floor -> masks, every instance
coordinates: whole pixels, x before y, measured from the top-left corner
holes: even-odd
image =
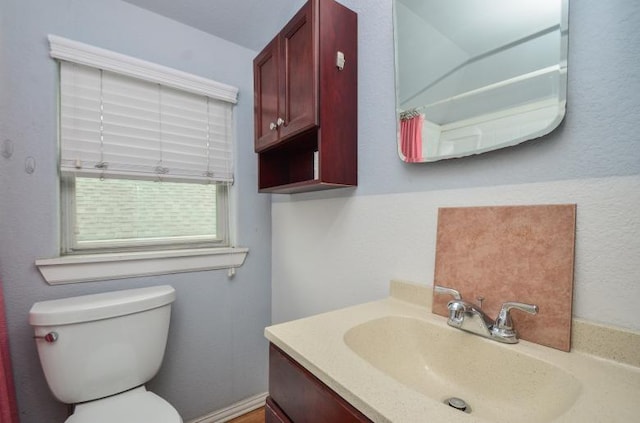
[[[265,414],[264,407],[258,409],[244,415],[236,418],[227,423],[265,423]]]

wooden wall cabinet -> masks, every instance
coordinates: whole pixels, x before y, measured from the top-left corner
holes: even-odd
[[[281,350],[270,343],[269,358],[269,396],[266,403],[265,410],[266,423],[353,423],[372,422],[368,418],[333,391]]]
[[[333,0],[309,0],[281,31],[254,60],[254,92],[255,150],[258,154],[259,176],[259,191],[264,192],[293,193],[357,185],[357,14]],[[340,63],[344,57],[344,66]]]

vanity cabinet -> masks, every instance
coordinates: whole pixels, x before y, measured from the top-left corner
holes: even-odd
[[[309,0],[296,14],[283,29],[254,59],[254,114],[255,150],[258,155],[259,177],[259,191],[265,192],[291,193],[357,185],[357,14],[333,0]]]
[[[269,396],[265,407],[266,423],[292,422],[297,423],[341,423],[372,422],[365,416],[285,353],[274,345],[270,343],[269,358]]]

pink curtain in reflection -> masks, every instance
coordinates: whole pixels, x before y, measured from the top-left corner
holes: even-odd
[[[422,134],[424,117],[421,113],[407,118],[400,119],[400,128],[401,150],[407,162],[419,162],[422,158]]]
[[[2,281],[0,281],[0,423],[18,423],[18,417],[10,358],[9,354],[8,335],[5,315],[4,300],[2,292]]]

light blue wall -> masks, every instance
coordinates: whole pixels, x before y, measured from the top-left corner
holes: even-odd
[[[172,402],[188,420],[266,389],[266,344],[261,334],[270,317],[271,230],[269,196],[256,194],[256,163],[252,148],[251,60],[255,53],[115,0],[0,0],[0,140],[12,139],[16,149],[10,161],[0,156],[0,275],[3,280],[22,423],[62,422],[66,411],[51,396],[46,387],[26,319],[31,304],[39,300],[124,288],[170,283],[178,290],[165,365],[151,387]],[[251,249],[246,263],[230,281],[224,271],[207,272],[53,287],[43,281],[33,264],[35,258],[56,255],[58,235],[58,189],[56,179],[55,66],[49,57],[46,36],[49,32],[240,86],[241,94],[236,116],[240,159],[236,170],[240,216],[239,243]],[[640,79],[640,3],[632,0],[573,0],[570,9],[568,113],[564,123],[552,134],[537,141],[485,155],[430,164],[406,165],[397,158],[391,4],[391,0],[340,0],[359,14],[359,186],[355,189],[309,194],[273,196],[274,201],[293,203],[310,199],[425,191],[640,174],[640,136],[638,130]],[[24,172],[24,160],[28,155],[36,158],[37,170],[32,176]]]
[[[482,155],[427,164],[404,164],[397,157],[394,105],[394,78],[391,0],[339,0],[359,15],[359,184],[356,190],[294,196],[274,196],[274,201],[296,201],[310,198],[426,191],[453,188],[462,188],[636,174],[640,173],[640,133],[637,126],[640,113],[640,43],[640,3],[632,0],[570,0],[569,15],[568,101],[566,118],[559,128],[548,136],[517,146]]]
[[[261,333],[270,320],[270,199],[268,195],[258,195],[256,187],[256,162],[253,150],[253,89],[251,62],[256,53],[117,0],[0,0],[0,55],[0,143],[7,139],[13,141],[14,153],[10,160],[0,156],[0,276],[3,282],[16,387],[22,423],[63,422],[67,407],[58,403],[49,392],[42,374],[27,318],[29,309],[35,301],[134,287],[169,284],[177,289],[177,300],[174,304],[169,342],[163,367],[150,387],[173,404],[187,421],[267,390],[267,344]],[[58,188],[56,168],[56,64],[49,58],[47,37],[50,33],[161,64],[239,87],[240,95],[235,114],[238,145],[235,192],[239,206],[238,243],[251,249],[246,261],[232,280],[224,270],[59,286],[48,286],[34,266],[35,258],[56,256],[58,249]],[[36,171],[30,175],[24,171],[24,161],[29,155],[36,159]]]
[[[638,259],[640,253],[638,211],[640,204],[640,134],[639,130],[640,102],[640,3],[629,0],[570,0],[569,15],[568,100],[566,120],[552,134],[522,145],[473,157],[422,164],[405,164],[397,158],[391,6],[393,0],[340,0],[358,13],[359,48],[358,105],[359,184],[357,188],[295,195],[273,195],[272,212],[272,306],[274,323],[385,297],[390,279],[402,279],[428,284],[433,284],[438,207],[577,203],[573,314],[593,321],[638,330],[640,322],[627,311],[638,298]],[[628,303],[620,306],[621,292]]]

